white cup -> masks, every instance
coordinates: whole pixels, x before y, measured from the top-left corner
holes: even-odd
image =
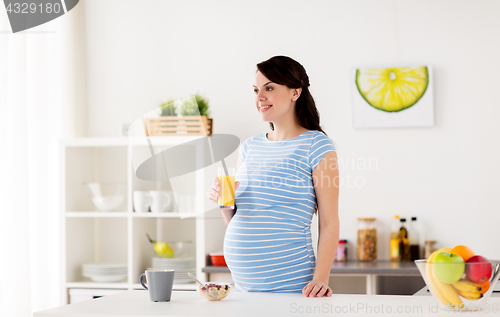
[[[168,209],[171,204],[172,200],[170,195],[168,191],[151,191],[149,192],[152,198],[151,208],[151,212],[156,213],[169,211],[169,209]]]
[[[170,200],[170,202],[167,208],[167,210],[168,212],[177,210],[176,209],[176,206],[174,198],[174,192],[171,190],[166,191],[166,192]]]
[[[148,212],[150,205],[151,207],[152,198],[149,192],[145,191],[134,191],[133,196],[133,203],[135,212],[142,213],[144,212]]]
[[[194,212],[194,202],[193,195],[176,195],[176,199],[178,210],[179,212],[186,213],[190,213]]]
[[[180,194],[179,196],[178,192],[173,192],[174,199],[173,204],[173,210],[177,212],[179,212],[180,208]]]

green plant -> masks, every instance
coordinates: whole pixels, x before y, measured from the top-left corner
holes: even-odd
[[[177,108],[173,100],[169,100],[161,105],[161,116],[177,116],[176,109],[177,111]]]
[[[186,116],[208,116],[209,114],[209,103],[208,99],[207,99],[202,96],[198,94],[196,94],[193,98],[189,98],[184,101],[181,106],[181,115]]]

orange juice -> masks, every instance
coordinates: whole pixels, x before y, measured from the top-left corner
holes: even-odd
[[[234,175],[228,176],[223,175],[218,177],[219,179],[219,185],[221,189],[220,191],[220,195],[218,201],[219,208],[228,207],[234,208],[234,201],[235,181],[235,177]]]

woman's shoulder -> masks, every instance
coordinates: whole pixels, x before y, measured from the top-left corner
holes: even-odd
[[[335,143],[331,140],[329,136],[327,136],[324,132],[317,130],[310,130],[311,134],[311,147],[314,147],[323,146],[327,144],[330,146],[333,146],[333,148],[337,148],[336,147]]]
[[[249,137],[245,139],[241,142],[241,145],[246,148],[257,141],[257,142],[262,141],[263,138],[265,138],[265,133],[261,134],[260,134]]]
[[[324,132],[317,130],[309,130],[308,132],[310,133],[312,138],[313,138],[313,141],[328,140],[332,141],[331,140]]]

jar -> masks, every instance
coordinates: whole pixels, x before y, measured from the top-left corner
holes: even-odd
[[[339,241],[336,254],[335,257],[335,261],[342,262],[346,261],[347,259],[347,244],[346,246],[347,240],[339,240]]]
[[[433,252],[437,250],[434,246],[436,242],[435,240],[426,240],[425,243],[425,252],[424,257],[427,259]]]
[[[375,224],[376,218],[358,218],[359,223],[358,228],[357,253],[359,261],[372,261],[376,260],[377,256],[377,252],[376,248],[377,242],[377,234]]]

